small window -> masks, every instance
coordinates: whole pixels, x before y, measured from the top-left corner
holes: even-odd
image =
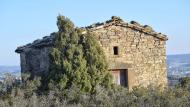
[[[118,47],[116,46],[113,47],[114,55],[118,55]]]

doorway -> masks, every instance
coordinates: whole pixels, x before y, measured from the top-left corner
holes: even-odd
[[[128,87],[128,74],[127,69],[114,69],[113,71],[112,69],[113,81],[114,83],[125,87]]]
[[[120,72],[120,85],[126,87],[128,87],[128,73],[126,69],[121,69]]]

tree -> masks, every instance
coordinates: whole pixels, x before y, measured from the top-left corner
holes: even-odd
[[[112,82],[110,73],[108,72],[108,68],[106,60],[103,51],[91,33],[82,34],[81,30],[74,27],[74,24],[67,18],[63,16],[59,15],[57,18],[57,24],[59,31],[56,33],[55,46],[52,48],[50,56],[50,67],[49,72],[47,78],[50,84],[49,83],[49,88],[50,88],[56,84],[58,88],[62,90],[71,88],[74,84],[75,85],[82,91],[80,92],[90,92],[94,93],[95,91],[96,86],[100,85],[104,87],[109,88],[110,87]]]

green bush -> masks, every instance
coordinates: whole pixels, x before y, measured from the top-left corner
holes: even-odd
[[[73,86],[63,91],[58,88],[53,89],[51,90],[47,93],[40,93],[36,91],[40,84],[40,79],[36,77],[35,76],[34,80],[26,79],[27,80],[23,83],[12,86],[11,85],[12,89],[8,91],[1,91],[0,94],[0,107],[68,107],[66,106],[71,107],[76,106],[81,107],[85,106],[86,107],[95,107],[99,106],[108,107],[189,107],[190,103],[190,93],[186,88],[180,87],[179,86],[175,88],[171,89],[169,88],[161,91],[159,88],[154,88],[150,87],[146,88],[140,87],[133,88],[132,92],[127,90],[127,89],[120,86],[116,85],[109,89],[101,86],[102,85],[97,85],[95,89],[96,93],[92,94],[89,92],[81,92],[80,86],[76,85],[71,85]],[[67,94],[64,93],[66,92]]]
[[[57,19],[57,25],[59,29],[59,30],[56,34],[55,45],[52,50],[50,56],[50,69],[48,74],[47,72],[47,81],[46,79],[44,83],[49,83],[49,89],[55,88],[55,84],[60,90],[65,91],[63,90],[68,89],[74,85],[77,85],[81,92],[88,92],[95,93],[95,89],[97,85],[101,85],[102,87],[109,88],[111,87],[112,81],[111,75],[108,71],[108,67],[103,50],[101,48],[91,33],[82,34],[82,33],[79,29],[75,28],[73,23],[67,18],[63,16],[58,16]]]
[[[183,77],[185,78],[181,78],[179,81],[179,87],[182,87],[190,91],[190,77]]]

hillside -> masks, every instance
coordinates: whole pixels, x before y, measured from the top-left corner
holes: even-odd
[[[186,76],[190,76],[190,54],[180,54],[178,55],[169,55],[167,56],[168,70],[169,75],[177,75]]]
[[[175,86],[178,82],[179,78],[186,77],[190,77],[190,54],[181,54],[177,55],[169,55],[167,56],[168,72],[168,78],[169,86]]]

